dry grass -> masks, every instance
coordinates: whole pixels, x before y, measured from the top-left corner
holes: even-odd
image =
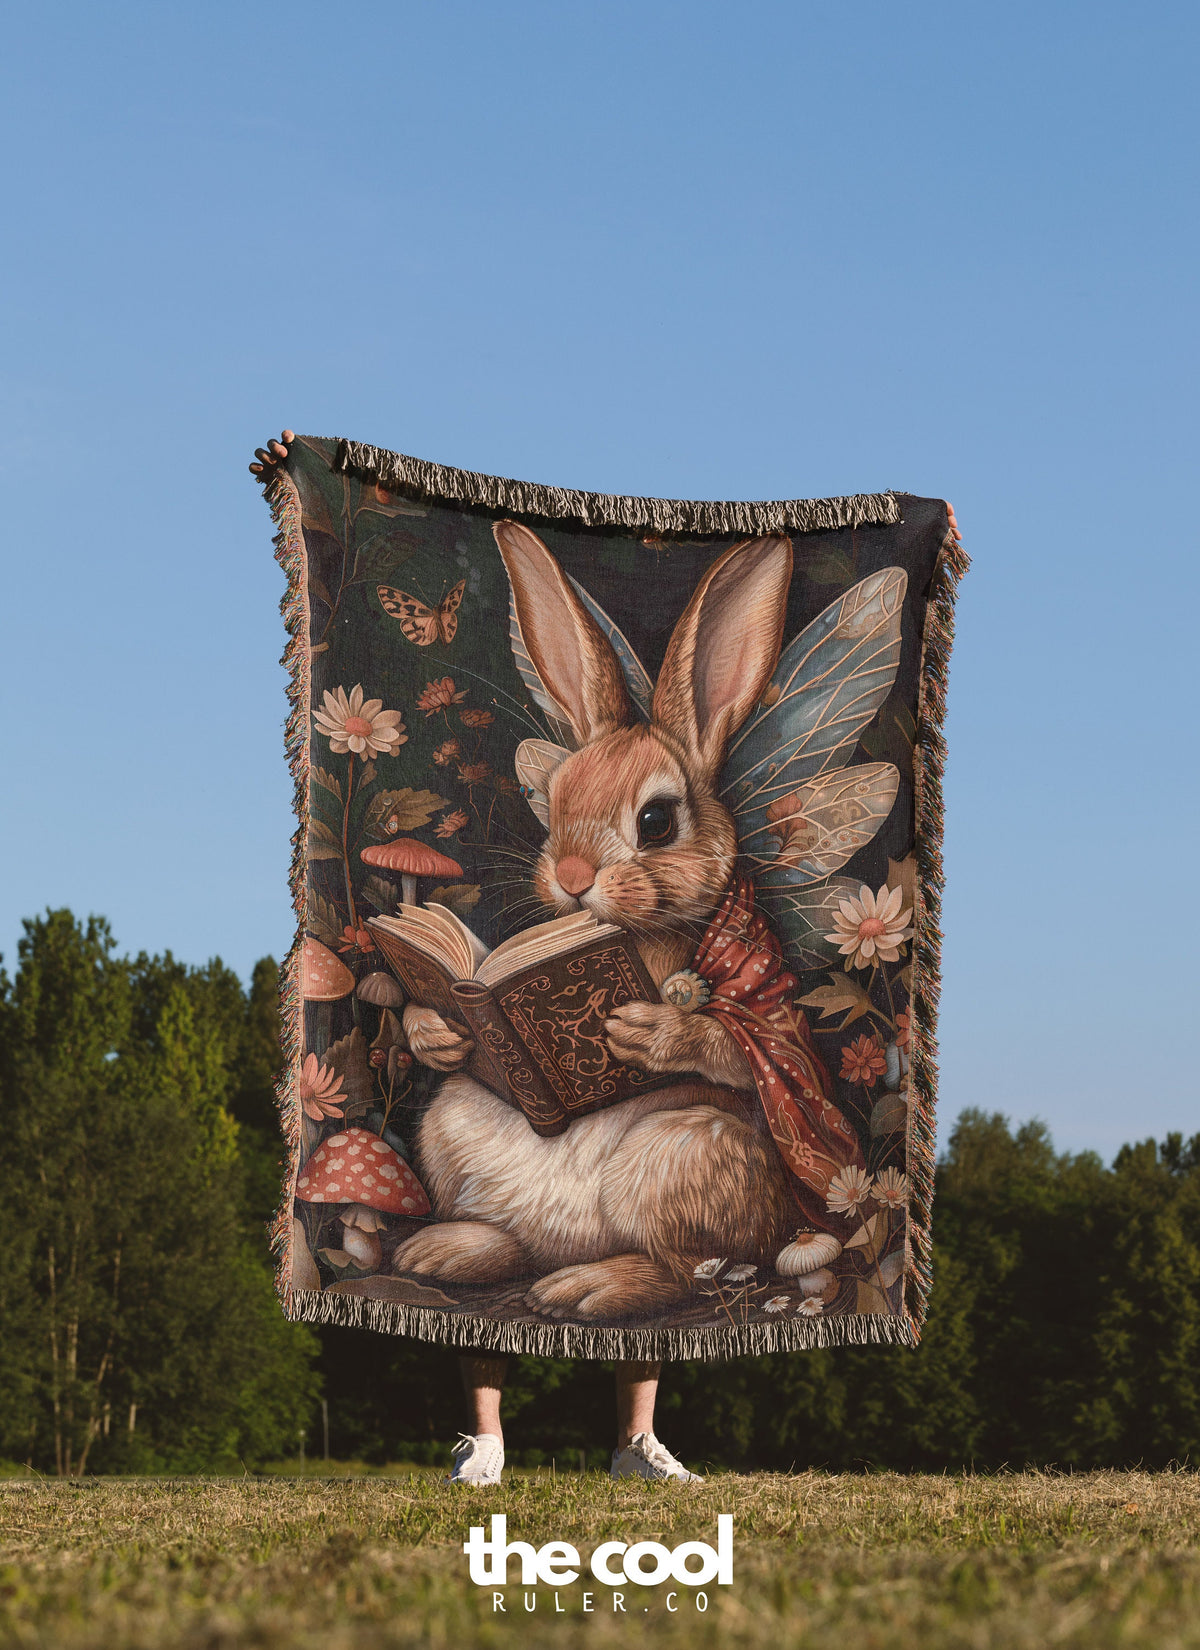
[[[12,1482],[0,1489],[0,1644],[39,1650],[234,1650],[391,1650],[415,1645],[471,1647],[614,1645],[636,1638],[656,1644],[819,1650],[944,1650],[1046,1650],[1047,1646],[1165,1650],[1200,1646],[1200,1479],[1194,1473],[990,1477],[715,1476],[701,1487],[613,1484],[598,1474],[518,1477],[498,1491],[447,1490],[432,1473],[353,1479]],[[492,1615],[491,1591],[470,1585],[460,1548],[468,1525],[494,1510],[508,1513],[510,1538],[570,1540],[585,1554],[604,1538],[714,1539],[716,1512],[735,1514],[736,1564],[732,1588],[709,1587],[709,1612],[697,1616],[685,1589],[676,1616],[665,1611],[665,1588],[625,1590],[627,1614],[614,1614],[608,1590],[593,1583],[595,1614],[581,1615],[584,1581],[559,1591],[565,1613],[555,1616],[553,1590],[539,1587],[537,1610],[526,1615],[519,1586],[508,1588],[508,1615]]]

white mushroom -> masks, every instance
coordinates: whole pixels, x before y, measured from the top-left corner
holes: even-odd
[[[797,1231],[794,1238],[777,1256],[775,1262],[776,1271],[783,1276],[798,1277],[815,1271],[829,1264],[839,1256],[842,1250],[842,1244],[830,1234],[813,1230]]]

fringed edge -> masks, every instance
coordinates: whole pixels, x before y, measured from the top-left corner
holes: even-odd
[[[899,497],[895,492],[822,499],[795,499],[780,501],[696,501],[608,495],[536,484],[456,469],[341,438],[338,442],[331,468],[380,484],[389,490],[413,499],[440,501],[554,521],[573,521],[589,527],[625,528],[636,532],[758,535],[776,532],[805,533],[899,523],[902,518]]]
[[[324,1291],[294,1290],[285,1304],[288,1316],[295,1321],[365,1328],[474,1350],[556,1357],[635,1360],[722,1360],[744,1355],[874,1344],[916,1346],[920,1334],[911,1317],[849,1314],[829,1319],[818,1317],[705,1328],[690,1327],[650,1330],[549,1323],[517,1323],[457,1315],[434,1309]]]
[[[923,633],[914,764],[916,802],[915,847],[918,873],[915,916],[911,1093],[906,1152],[910,1185],[906,1300],[916,1344],[927,1314],[932,1278],[932,1211],[936,1160],[937,1023],[941,981],[941,914],[944,879],[943,857],[945,742],[944,727],[957,586],[971,563],[966,552],[948,532],[942,543],[928,593]]]
[[[281,662],[288,673],[287,693],[290,708],[285,727],[285,749],[294,784],[293,806],[297,824],[291,842],[290,884],[297,932],[280,971],[280,998],[284,1068],[275,1090],[289,1157],[279,1205],[271,1224],[271,1247],[278,1257],[275,1284],[286,1315],[294,1318],[292,1285],[293,1204],[301,1141],[301,1116],[297,1086],[303,1050],[303,1008],[300,971],[307,920],[306,837],[309,813],[309,738],[311,683],[306,551],[303,537],[301,502],[295,484],[284,471],[276,470],[264,493],[276,525],[275,554],[288,580],[280,605],[288,639]]]
[[[517,1324],[292,1287],[293,1202],[301,1142],[301,1115],[297,1092],[303,1037],[300,967],[307,921],[306,837],[309,809],[311,662],[308,643],[307,561],[297,488],[285,471],[276,470],[264,492],[276,525],[275,554],[288,580],[280,608],[289,638],[281,661],[288,673],[285,747],[294,783],[294,817],[290,879],[297,933],[281,969],[280,992],[284,1070],[275,1090],[289,1158],[279,1205],[271,1224],[271,1248],[278,1257],[275,1284],[286,1316],[293,1321],[338,1324],[483,1350],[598,1359],[727,1359],[738,1355],[870,1344],[917,1346],[926,1316],[931,1282],[932,1207],[936,1148],[937,1018],[940,985],[946,699],[957,587],[971,560],[950,533],[944,538],[928,594],[923,635],[914,766],[916,809],[917,904],[914,945],[912,1091],[907,1143],[910,1192],[905,1317],[860,1314],[719,1327],[642,1330],[562,1324]],[[341,440],[332,468],[356,471],[398,492],[585,523],[701,533],[803,532],[901,521],[897,493],[775,503],[714,503],[610,497],[519,483],[436,465]]]

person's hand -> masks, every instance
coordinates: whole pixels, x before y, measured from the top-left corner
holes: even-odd
[[[264,447],[255,450],[255,457],[258,462],[251,462],[249,466],[250,472],[263,481],[268,479],[278,464],[287,458],[289,446],[295,439],[294,432],[284,429],[279,440],[272,440]]]
[[[949,529],[957,543],[962,543],[962,535],[956,517],[954,507],[949,501],[945,501],[948,514],[948,523]],[[285,431],[285,437],[290,438]]]

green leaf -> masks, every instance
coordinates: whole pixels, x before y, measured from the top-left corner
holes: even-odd
[[[336,906],[310,887],[306,903],[306,921],[308,930],[318,939],[329,946],[340,940],[345,923]]]
[[[873,1138],[903,1130],[907,1126],[908,1114],[905,1094],[886,1092],[875,1104],[872,1110],[870,1124],[870,1133]]]
[[[310,815],[306,835],[306,854],[309,861],[338,859],[342,859],[342,846],[328,825],[315,815]]]
[[[380,876],[372,875],[364,880],[358,896],[373,905],[381,913],[390,912],[399,900],[399,887]]]
[[[372,797],[365,812],[363,823],[364,832],[375,839],[384,841],[428,824],[437,810],[449,806],[448,800],[430,791],[405,788],[398,790],[381,792]]]

